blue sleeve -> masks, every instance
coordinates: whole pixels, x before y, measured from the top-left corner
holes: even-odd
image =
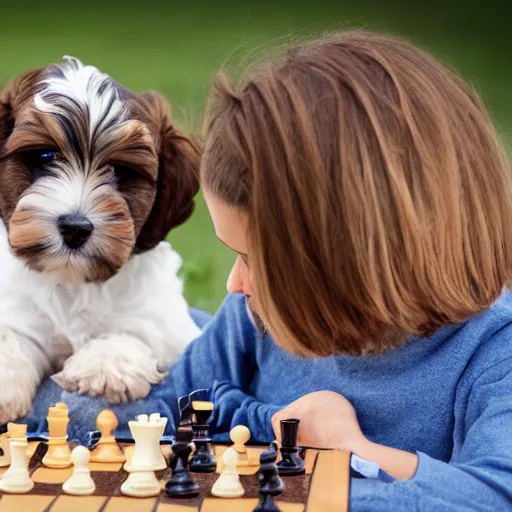
[[[272,415],[284,407],[262,403],[225,380],[214,384],[213,393],[213,399],[216,409],[213,426],[213,439],[219,441],[229,441],[229,431],[233,426],[240,425],[244,425],[248,426],[251,433],[251,438],[253,441],[268,442],[274,441],[275,437],[272,427],[271,421]]]
[[[419,464],[415,475],[411,480],[388,483],[353,478],[351,489],[351,511],[391,511],[395,512],[420,510],[442,512],[512,510],[512,358],[494,364],[474,380],[465,400],[465,406],[455,420],[462,432],[459,439],[455,436],[452,457],[448,463],[436,460],[419,451]]]
[[[257,346],[260,341],[260,336],[250,319],[246,309],[246,301],[242,295],[230,294],[225,300],[217,314],[206,326],[202,334],[189,345],[181,358],[171,369],[169,377],[174,395],[167,398],[177,403],[177,398],[200,388],[212,388],[212,399],[215,407],[212,422],[212,434],[215,439],[224,439],[232,426],[239,424],[246,424],[251,431],[253,440],[273,440],[270,418],[280,407],[259,402],[248,393],[250,385],[258,369],[256,356]]]

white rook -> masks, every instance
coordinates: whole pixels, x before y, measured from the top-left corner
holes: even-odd
[[[167,418],[163,418],[158,414],[152,414],[148,419],[147,415],[139,415],[136,421],[129,421],[129,427],[135,442],[134,452],[131,460],[126,462],[124,469],[128,472],[132,472],[137,470],[146,471],[157,471],[167,469],[167,464],[160,447],[160,441],[167,423]]]

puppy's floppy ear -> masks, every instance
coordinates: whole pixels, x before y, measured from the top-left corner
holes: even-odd
[[[42,69],[34,69],[26,72],[13,81],[8,84],[0,90],[0,151],[2,150],[5,143],[12,131],[14,126],[14,121],[17,113],[21,106],[25,105],[28,100],[33,96],[36,83],[40,76]]]
[[[0,90],[0,218],[7,222],[19,197],[29,183],[24,179],[13,179],[12,176],[5,172],[5,145],[14,128],[16,119],[20,110],[33,96],[39,77],[41,73],[41,69],[33,69],[21,75],[15,80],[9,83]]]
[[[200,152],[199,145],[190,138],[184,136],[172,125],[168,102],[161,96],[153,91],[139,95],[140,106],[144,109],[140,112],[150,124],[156,123],[154,131],[157,151],[159,152],[159,162],[156,197],[152,210],[137,239],[136,248],[139,252],[151,249],[164,239],[171,229],[181,224],[189,218],[194,208],[193,199],[199,189],[199,178]]]
[[[3,149],[5,142],[12,131],[13,127],[14,121],[12,113],[12,107],[8,97],[8,93],[5,88],[4,90],[0,91],[0,150]]]

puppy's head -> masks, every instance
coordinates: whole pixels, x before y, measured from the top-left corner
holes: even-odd
[[[170,229],[186,220],[193,210],[193,197],[198,189],[199,151],[192,141],[181,135],[171,124],[166,101],[155,93],[134,94],[91,66],[85,66],[77,59],[65,57],[60,64],[27,72],[0,92],[0,215],[6,224],[10,244],[15,254],[34,270],[54,274],[60,279],[73,282],[106,280],[117,272],[135,252],[149,250],[164,238]]]

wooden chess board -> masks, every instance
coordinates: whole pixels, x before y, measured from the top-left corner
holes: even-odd
[[[239,468],[240,479],[245,489],[245,497],[237,499],[225,499],[213,497],[210,491],[221,470],[221,457],[226,445],[215,445],[214,449],[218,464],[217,473],[204,474],[192,473],[194,479],[201,487],[201,494],[195,498],[170,498],[163,492],[155,498],[134,498],[123,496],[119,488],[128,476],[120,463],[90,463],[91,474],[96,486],[96,492],[91,496],[82,497],[65,495],[62,491],[62,484],[71,475],[72,469],[51,469],[42,465],[42,460],[47,448],[45,443],[29,442],[29,470],[36,487],[28,494],[0,494],[0,512],[193,512],[252,512],[258,501],[259,486],[257,477],[259,453],[267,448],[248,446],[249,466]],[[293,477],[282,477],[286,489],[275,501],[282,512],[342,512],[348,509],[350,474],[350,456],[347,452],[306,449],[304,453],[307,474]],[[163,486],[171,474],[168,469],[155,474]],[[129,461],[133,452],[134,445],[122,444]],[[170,445],[162,445],[162,451],[167,458],[170,454]],[[1,477],[7,468],[0,468]]]

